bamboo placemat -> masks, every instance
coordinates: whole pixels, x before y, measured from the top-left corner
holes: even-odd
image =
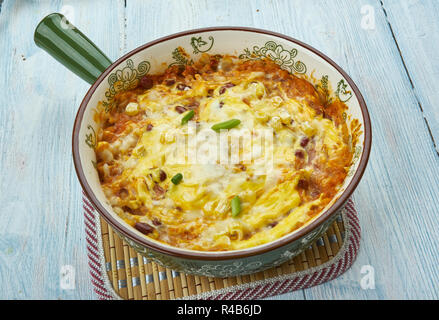
[[[359,247],[360,230],[355,209],[351,201],[323,236],[315,241],[311,246],[299,255],[277,267],[261,272],[249,275],[224,278],[214,278],[189,275],[165,268],[140,255],[116,234],[112,229],[94,210],[88,200],[84,198],[84,206],[87,238],[92,279],[96,292],[101,299],[125,299],[138,300],[212,298],[219,299],[242,298],[258,298],[308,287],[333,279],[348,269],[354,260]]]

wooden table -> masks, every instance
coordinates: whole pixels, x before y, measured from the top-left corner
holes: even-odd
[[[439,1],[379,0],[228,1],[139,0],[97,1],[20,1],[0,0],[1,95],[0,100],[0,172],[0,299],[95,299],[88,271],[80,187],[74,171],[71,153],[71,132],[76,111],[88,88],[86,84],[33,44],[33,31],[40,19],[50,12],[63,12],[113,60],[141,44],[162,36],[188,29],[218,25],[251,26],[279,32],[301,40],[322,51],[338,63],[357,83],[368,105],[373,125],[373,145],[369,164],[363,179],[354,195],[362,226],[361,251],[352,268],[341,277],[323,285],[275,297],[290,299],[403,299],[439,298],[439,115]],[[60,285],[60,267],[68,264],[75,269],[75,290],[63,290]],[[364,290],[361,286],[362,273],[372,265],[375,278],[375,289]]]

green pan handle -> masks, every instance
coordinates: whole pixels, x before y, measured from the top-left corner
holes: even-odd
[[[51,55],[70,70],[92,85],[108,66],[112,64],[111,60],[91,41],[81,32],[68,21],[62,14],[56,13],[52,13],[44,18],[37,26],[34,35],[34,40],[37,46],[43,49]]]

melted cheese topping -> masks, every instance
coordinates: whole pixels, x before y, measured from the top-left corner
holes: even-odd
[[[334,112],[341,113],[346,107],[337,100],[338,106],[331,106],[332,114],[325,114],[325,102],[311,84],[287,73],[268,60],[243,62],[231,58],[204,55],[194,66],[189,66],[183,71],[171,68],[161,75],[150,76],[154,85],[121,93],[115,98],[115,107],[108,113],[99,105],[96,119],[102,123],[97,148],[98,168],[103,188],[116,213],[145,235],[178,247],[206,251],[233,250],[251,247],[275,240],[305,224],[325,207],[334,196],[345,178],[352,158],[352,149],[345,123],[335,123]],[[219,133],[211,129],[212,125],[232,119],[240,119],[240,125]],[[240,197],[241,211],[235,217],[231,213],[231,198]],[[192,109],[195,116],[186,124],[182,124],[182,119]],[[179,184],[174,184],[170,179],[179,173],[184,177]]]

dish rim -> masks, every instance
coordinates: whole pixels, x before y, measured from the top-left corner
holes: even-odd
[[[156,39],[140,46],[125,54],[110,65],[91,86],[84,97],[77,112],[74,123],[72,135],[72,147],[75,170],[79,181],[85,194],[94,207],[107,222],[119,232],[134,241],[154,251],[173,257],[196,260],[227,260],[243,258],[263,254],[269,251],[273,251],[299,239],[321,225],[343,206],[356,188],[363,175],[366,168],[370,153],[372,138],[371,124],[368,109],[360,90],[346,72],[331,59],[313,47],[301,41],[279,33],[262,29],[247,27],[224,26],[199,28],[176,33]],[[357,168],[349,184],[336,201],[316,218],[302,228],[271,242],[254,247],[239,250],[206,252],[184,249],[161,243],[137,234],[132,227],[128,228],[120,223],[111,213],[107,211],[96,197],[88,183],[80,160],[79,143],[79,133],[86,108],[97,88],[100,84],[114,68],[135,54],[159,43],[180,37],[210,31],[244,31],[278,37],[303,47],[317,55],[332,66],[345,78],[357,97],[361,110],[364,123],[364,134],[363,151]]]

